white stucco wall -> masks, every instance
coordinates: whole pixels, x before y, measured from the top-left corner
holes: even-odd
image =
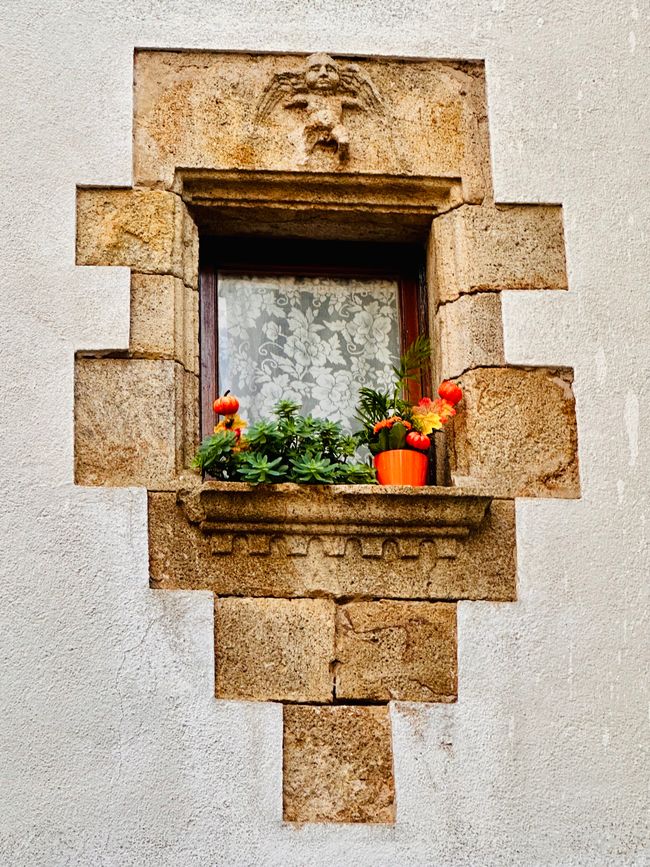
[[[117,0],[62,2],[1,0],[0,5],[2,155],[0,345],[2,362],[1,467],[0,863],[10,865],[498,865],[648,864],[649,562],[648,550],[650,303],[649,6],[641,0],[384,0]],[[145,491],[81,488],[72,486],[73,354],[76,349],[127,345],[128,271],[74,267],[75,184],[130,184],[133,46],[314,51],[486,59],[496,200],[564,204],[570,293],[510,293],[504,302],[508,362],[574,366],[583,495],[581,501],[518,501],[519,601],[515,604],[459,604],[460,697],[457,705],[393,713],[399,817],[395,828],[340,826],[283,827],[281,820],[281,717],[279,706],[213,700],[211,602],[208,593],[157,594],[148,589]]]

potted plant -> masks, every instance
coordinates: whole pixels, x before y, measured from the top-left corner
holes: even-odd
[[[399,367],[394,368],[396,379],[392,394],[362,387],[356,416],[363,426],[356,440],[366,445],[373,456],[379,484],[422,486],[426,484],[431,445],[430,433],[441,429],[456,413],[455,407],[462,398],[462,391],[456,383],[445,381],[439,386],[437,399],[423,397],[415,405],[407,399],[408,386],[431,356],[429,340],[418,338],[401,357]]]
[[[254,484],[290,482],[304,484],[372,484],[376,483],[375,472],[371,466],[353,460],[358,443],[355,437],[345,434],[338,423],[323,419],[298,415],[300,405],[286,400],[278,402],[274,409],[274,418],[261,420],[249,426],[239,415],[239,400],[228,393],[214,401],[214,411],[222,416],[213,433],[202,442],[193,461],[193,467],[219,480],[247,482]]]

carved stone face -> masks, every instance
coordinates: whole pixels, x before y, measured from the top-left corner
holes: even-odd
[[[310,90],[333,91],[338,87],[340,80],[337,63],[328,54],[313,54],[307,60],[307,68],[305,74],[305,80]]]

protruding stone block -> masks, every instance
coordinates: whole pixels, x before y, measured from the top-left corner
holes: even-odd
[[[512,205],[482,206],[464,205],[433,220],[432,269],[433,284],[438,303],[452,300],[465,293],[519,289],[567,289],[567,283],[561,210],[559,206],[536,205]]]
[[[215,609],[216,695],[220,698],[266,701],[331,702],[333,698],[333,677],[335,606],[331,600],[256,598],[217,598]]]
[[[285,820],[296,822],[349,822],[394,823],[394,785],[389,711],[387,706],[348,706],[316,707],[286,705],[284,711],[283,803]]]
[[[436,370],[439,379],[450,379],[459,377],[464,371],[477,367],[505,366],[501,304],[500,294],[493,292],[462,296],[455,301],[444,304],[439,307],[434,320],[434,344],[436,355]]]
[[[184,408],[184,380],[182,367],[173,361],[134,359],[103,359],[77,358],[75,369],[75,479],[78,484],[127,486],[142,485],[152,489],[169,486],[183,466]]]
[[[237,522],[228,532],[215,535],[203,532],[199,527],[200,515],[193,515],[187,501],[182,509],[177,503],[175,492],[149,494],[150,569],[152,586],[159,588],[206,589],[221,595],[241,595],[275,597],[328,596],[367,596],[403,599],[482,599],[507,602],[516,598],[515,529],[514,505],[512,500],[493,500],[480,528],[461,541],[440,537],[436,542],[410,543],[406,548],[398,543],[386,543],[383,558],[363,558],[357,544],[346,544],[346,535],[327,536],[327,546],[318,539],[311,539],[306,547],[304,537],[299,537],[301,556],[278,536],[265,557],[249,554],[248,540],[237,534]],[[304,487],[296,489],[294,503],[285,498],[290,512],[304,514],[304,499],[311,495]],[[334,552],[333,543],[340,543],[340,556],[322,556]],[[391,510],[386,502],[385,521],[391,525]],[[225,544],[214,548],[215,539],[223,539]],[[380,504],[387,501],[376,488]]]
[[[363,601],[339,606],[337,613],[336,657],[338,663],[336,675],[336,699],[396,700],[433,702],[455,700],[457,693],[456,605],[451,603],[384,601]]]
[[[544,369],[528,370],[513,368],[471,370],[460,379],[465,395],[459,411],[448,431],[452,432],[450,456],[452,473],[456,484],[466,486],[478,484],[498,497],[580,497],[577,451],[577,435],[574,398],[569,374],[560,374]]]
[[[133,273],[131,281],[130,331],[129,349],[131,354],[142,357],[169,358],[178,361],[190,372],[198,373],[197,361],[198,349],[198,293],[184,284],[180,278],[164,275],[146,275]]]
[[[179,196],[173,193],[159,190],[94,188],[79,190],[77,200],[77,239],[76,262],[81,265],[127,266],[139,272],[153,274],[168,274],[184,279],[193,267],[193,233],[188,223],[190,219]]]

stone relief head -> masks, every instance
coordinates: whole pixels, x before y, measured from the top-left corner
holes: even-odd
[[[330,91],[334,91],[338,88],[340,81],[340,77],[338,65],[331,56],[321,53],[316,53],[307,58],[305,76],[305,82],[310,90]]]
[[[303,69],[298,72],[276,72],[263,92],[257,111],[257,121],[264,121],[280,106],[287,110],[296,110],[297,128],[302,127],[302,142],[305,162],[316,148],[328,150],[336,154],[341,161],[348,159],[350,144],[348,131],[344,121],[344,113],[350,110],[383,114],[384,109],[382,101],[374,85],[357,64],[341,64],[325,53],[315,53],[306,58]]]

